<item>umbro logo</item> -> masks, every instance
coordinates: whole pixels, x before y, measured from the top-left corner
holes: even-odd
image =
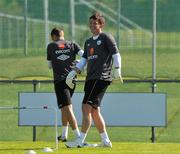
[[[57,59],[64,61],[70,57],[70,56],[63,54],[59,56],[58,55]]]

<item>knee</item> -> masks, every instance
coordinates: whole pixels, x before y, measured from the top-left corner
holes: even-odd
[[[83,117],[84,120],[87,121],[91,120],[92,114],[90,109],[89,111],[89,109],[85,107],[85,108],[82,109]]]
[[[96,109],[93,108],[92,113],[93,120],[95,118],[96,120],[97,117],[101,117],[101,115],[99,107]]]

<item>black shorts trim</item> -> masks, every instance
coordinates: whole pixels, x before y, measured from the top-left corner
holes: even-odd
[[[64,79],[63,81],[61,81],[57,83],[54,84],[54,87],[56,95],[58,107],[61,108],[68,105],[72,104],[71,98],[74,92],[76,84],[73,89],[70,89],[66,84]]]
[[[85,93],[85,94],[82,104],[87,104],[91,105],[95,109],[101,105],[101,101],[103,97],[106,90],[110,84],[110,81],[96,80],[90,80],[86,81],[84,89]]]

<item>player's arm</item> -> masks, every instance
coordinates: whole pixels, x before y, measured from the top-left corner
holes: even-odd
[[[113,60],[114,64],[114,68],[121,68],[121,57],[119,53],[120,52],[117,53],[112,55]]]
[[[107,35],[106,39],[106,43],[109,51],[111,52],[114,64],[114,78],[116,79],[120,79],[121,81],[122,82],[123,82],[121,74],[121,57],[117,46],[114,38],[112,35]]]
[[[83,57],[81,57],[80,62],[76,64],[75,71],[78,73],[80,73],[84,68],[87,63],[87,59]]]
[[[78,44],[74,42],[73,41],[73,45],[75,52],[76,50],[76,54],[78,54],[81,58],[84,52],[79,45],[80,44]]]
[[[123,80],[121,74],[121,57],[119,53],[120,52],[117,53],[112,55],[113,60],[114,64],[114,75],[115,79],[119,79],[120,77],[120,79],[123,84]]]
[[[73,68],[73,69],[68,75],[66,78],[66,84],[72,89],[74,86],[73,79],[74,81],[75,76],[81,72],[85,66],[87,62],[87,59],[83,57],[81,57],[80,62],[76,64],[75,68]]]
[[[52,65],[51,56],[50,52],[51,54],[51,44],[48,44],[47,49],[47,64],[49,69],[52,69]]]
[[[85,52],[86,50],[85,46],[84,49],[84,51],[82,50],[78,44],[74,43],[75,47],[75,49],[79,52],[77,52],[80,57],[81,57],[80,61],[76,64],[75,69],[74,67],[72,71],[75,71],[77,75],[77,72],[79,74],[84,68],[87,63],[87,52]],[[86,41],[85,43],[84,47],[85,45],[86,47]],[[71,73],[70,71],[69,75]]]
[[[48,68],[51,69],[52,69],[52,61],[51,60],[47,60]]]
[[[75,67],[74,69],[73,67],[73,69],[68,75],[66,78],[66,84],[72,89],[74,87],[73,80],[77,74],[79,74],[84,68],[87,63],[87,54],[86,50],[87,51],[85,47],[86,46],[86,42],[85,41],[84,50],[84,51],[79,48],[81,50],[77,50],[82,52],[77,52],[81,54],[82,54],[81,57],[80,62],[77,63]],[[83,51],[83,54],[82,53]]]
[[[84,52],[83,50],[79,50],[78,53],[78,54],[81,58]]]

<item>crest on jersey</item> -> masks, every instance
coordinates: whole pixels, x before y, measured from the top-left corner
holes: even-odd
[[[70,56],[63,54],[59,56],[56,58],[62,61],[64,61],[70,57]]]
[[[102,43],[101,40],[98,40],[97,43],[97,45],[100,45]]]
[[[94,48],[90,48],[89,51],[91,56],[92,55],[94,54]]]

